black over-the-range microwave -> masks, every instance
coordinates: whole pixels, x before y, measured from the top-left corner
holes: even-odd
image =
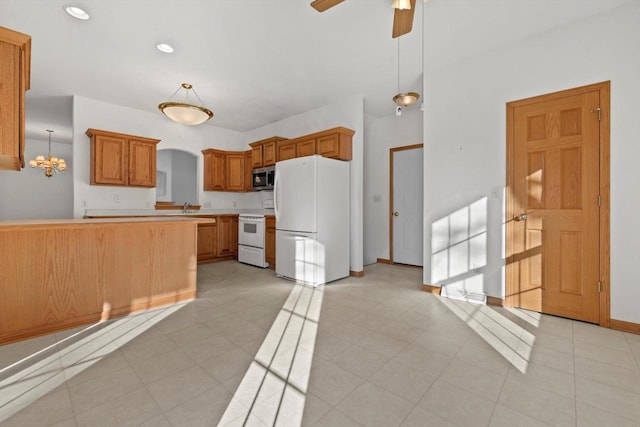
[[[253,169],[252,174],[252,191],[273,190],[274,186],[275,174],[275,166],[270,166],[266,167]]]

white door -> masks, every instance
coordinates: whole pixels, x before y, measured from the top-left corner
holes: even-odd
[[[317,190],[317,160],[314,155],[277,162],[276,167],[274,198],[276,218],[276,229],[303,232],[317,232],[316,216]]]
[[[409,149],[392,149],[391,153],[393,160],[393,183],[392,218],[391,222],[393,241],[391,262],[420,266],[423,266],[423,147]]]

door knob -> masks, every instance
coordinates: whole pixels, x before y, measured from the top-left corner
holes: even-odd
[[[523,221],[527,219],[527,214],[523,213],[515,217],[515,221]]]
[[[399,216],[399,212],[395,211],[394,213],[393,211],[393,216]]]

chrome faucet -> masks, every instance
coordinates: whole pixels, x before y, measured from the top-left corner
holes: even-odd
[[[189,213],[189,209],[190,205],[188,202],[185,202],[183,206],[183,213]]]

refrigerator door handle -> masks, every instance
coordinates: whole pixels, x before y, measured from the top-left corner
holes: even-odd
[[[279,176],[277,168],[275,172],[274,183],[274,195],[273,199],[274,201],[274,211],[276,219],[276,221],[279,215],[278,212],[278,178]]]

